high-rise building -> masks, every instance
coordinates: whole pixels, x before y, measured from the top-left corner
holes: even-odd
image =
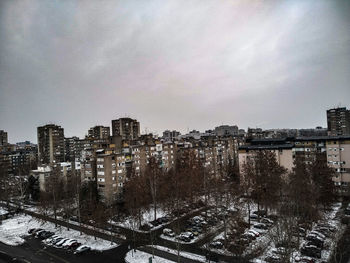
[[[327,110],[327,118],[328,134],[332,136],[343,135],[350,135],[350,110],[348,110],[344,107],[340,108],[335,108]]]
[[[8,137],[7,132],[6,132],[2,130],[0,130],[0,146],[2,146],[8,144]]]
[[[50,124],[37,128],[38,142],[38,160],[40,164],[51,164],[59,162],[64,162],[65,158],[64,129],[61,127],[53,124]]]
[[[171,131],[169,130],[165,130],[163,133],[163,138],[166,139],[172,139],[170,140],[176,139],[180,134],[181,136],[181,133],[175,130]]]
[[[121,119],[112,120],[112,136],[120,136],[125,140],[135,140],[139,138],[140,136],[140,124],[137,120],[129,118],[119,118]]]
[[[238,126],[234,125],[235,126],[224,125],[220,125],[222,126],[215,127],[214,133],[218,136],[237,136],[238,134]]]
[[[96,139],[108,139],[110,135],[110,127],[100,126],[96,126],[91,128],[90,128],[88,132],[88,137]]]

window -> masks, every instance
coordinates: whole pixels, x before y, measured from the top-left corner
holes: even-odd
[[[98,178],[98,182],[105,182],[105,179],[103,178]]]
[[[105,175],[104,171],[98,171],[98,173],[96,174],[103,176]]]

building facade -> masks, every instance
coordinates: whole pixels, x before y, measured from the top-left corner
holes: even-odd
[[[112,120],[112,136],[121,136],[123,140],[135,140],[139,138],[140,136],[140,124],[137,120],[129,118],[119,118],[121,119]]]
[[[0,130],[0,146],[3,146],[8,144],[8,136],[7,132],[6,132],[2,130]]]
[[[65,161],[65,151],[64,134],[64,130],[62,127],[52,124],[47,125],[43,126],[37,128],[38,144],[38,158],[39,164],[51,164]]]
[[[340,108],[335,108],[327,110],[327,121],[328,135],[332,136],[345,135],[350,135],[350,110],[348,110],[344,107]]]
[[[97,126],[90,128],[88,131],[88,136],[89,138],[98,139],[108,139],[110,136],[110,127],[104,126]]]

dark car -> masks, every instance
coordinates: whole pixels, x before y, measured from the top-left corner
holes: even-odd
[[[260,223],[257,224],[256,225],[255,223],[254,228],[266,230],[269,228],[266,224]]]
[[[54,235],[54,233],[49,231],[46,231],[39,233],[38,236],[40,239],[46,239]]]
[[[301,252],[302,255],[318,258],[321,258],[321,249],[315,246],[311,245],[307,245],[302,247],[300,252]]]
[[[43,230],[44,229],[38,228],[37,228],[32,231],[31,232],[32,235],[36,235],[36,233]]]
[[[267,214],[266,210],[260,210],[258,211],[254,211],[253,214],[255,214],[261,217],[263,217],[267,215]]]
[[[37,229],[35,228],[31,228],[30,230],[29,228],[28,234],[32,234],[33,231]]]
[[[324,242],[322,239],[317,236],[313,235],[308,235],[306,238],[306,240],[310,242],[311,244],[320,248],[323,248]]]

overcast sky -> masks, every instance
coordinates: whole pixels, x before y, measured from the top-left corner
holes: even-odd
[[[241,128],[253,127],[272,128],[303,128],[319,126],[326,126],[326,109],[340,105],[350,108],[350,1],[294,0],[265,1],[261,0],[198,0],[92,1],[0,0],[0,129],[8,131],[10,142],[29,140],[36,142],[36,127],[52,122],[64,127],[66,136],[84,136],[89,128],[95,125],[110,125],[112,119],[127,116],[139,119],[142,131],[162,133],[164,129],[175,129],[185,132],[189,129],[206,130],[221,124],[237,125]]]

